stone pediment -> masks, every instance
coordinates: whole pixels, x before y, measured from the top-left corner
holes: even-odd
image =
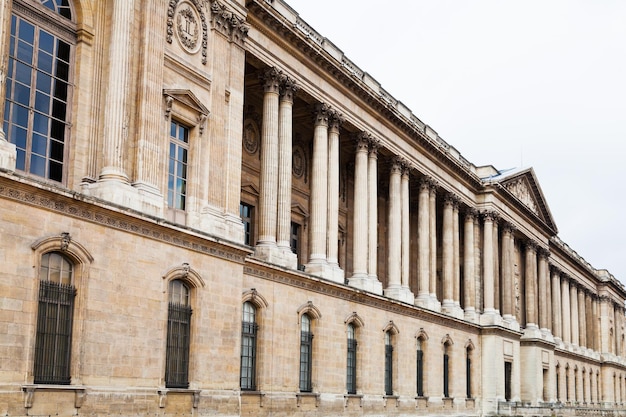
[[[206,116],[210,113],[206,106],[203,105],[193,92],[189,90],[181,89],[167,89],[163,91],[164,96],[170,97],[180,103],[185,105],[199,114]]]
[[[557,229],[555,223],[533,170],[532,167],[524,170],[505,173],[501,173],[498,177],[491,178],[497,182],[536,216],[551,228],[556,235]]]

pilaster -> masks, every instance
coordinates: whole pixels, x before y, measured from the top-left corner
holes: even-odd
[[[8,60],[8,53],[10,33],[12,6],[12,2],[7,0],[0,1],[0,93],[0,97],[5,98],[6,94],[6,79]],[[16,167],[16,146],[12,143],[8,142],[2,125],[0,125],[0,170],[11,173],[15,171]],[[4,106],[0,106],[0,120],[4,120]]]

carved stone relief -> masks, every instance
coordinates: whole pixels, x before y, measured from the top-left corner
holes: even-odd
[[[517,198],[524,204],[534,213],[539,216],[541,216],[535,200],[533,194],[524,178],[520,178],[505,184],[505,187]]]
[[[202,64],[206,65],[207,59],[207,49],[208,39],[206,18],[198,0],[170,0],[168,6],[167,30],[166,39],[167,43],[172,43],[175,35],[182,48],[190,54],[194,54],[201,50],[202,56]]]
[[[254,155],[258,151],[259,147],[259,129],[257,123],[252,119],[247,119],[244,121],[243,138],[243,146],[247,153]]]

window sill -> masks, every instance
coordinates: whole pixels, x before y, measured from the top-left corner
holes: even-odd
[[[387,394],[383,395],[383,406],[386,408],[389,400],[395,401],[395,404],[397,408],[399,405],[399,396],[397,395],[385,395]]]
[[[360,406],[362,409],[363,404],[362,403],[363,395],[361,394],[344,394],[344,408],[347,407],[351,399],[356,402],[358,399],[359,404],[359,408]]]
[[[182,388],[165,388],[157,390],[159,397],[159,408],[165,408],[167,400],[167,393],[176,393],[193,395],[193,408],[197,408],[198,406],[200,395],[201,390],[188,389]]]
[[[259,399],[259,407],[263,407],[263,402],[265,394],[265,393],[261,391],[251,390],[241,390],[240,392],[240,396],[245,397],[258,397]]]
[[[28,385],[23,385],[21,390],[25,393],[24,402],[24,408],[31,408],[33,404],[35,393],[38,390],[49,390],[56,391],[75,392],[74,408],[81,408],[83,404],[86,393],[86,389],[84,386],[68,385],[40,384],[30,384]]]
[[[427,408],[428,406],[428,401],[429,397],[425,396],[417,396],[415,397],[416,403],[416,408]]]
[[[297,403],[297,407],[300,407],[304,398],[314,398],[315,400],[315,406],[319,408],[320,402],[320,395],[319,393],[307,392],[298,392],[300,393],[296,393]]]

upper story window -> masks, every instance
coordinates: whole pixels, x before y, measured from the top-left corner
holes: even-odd
[[[61,254],[57,252],[42,254],[39,275],[39,290],[37,324],[34,364],[34,382],[41,384],[70,384],[71,380],[70,370],[71,360],[72,330],[74,303],[76,292],[73,281],[73,264]]]
[[[11,19],[11,29],[6,84],[6,89],[3,128],[8,140],[17,146],[16,169],[38,176],[59,182],[65,181],[70,123],[69,111],[71,107],[73,47],[76,38],[69,0],[14,1]],[[58,15],[54,19],[46,9],[52,10]]]
[[[187,176],[189,143],[189,129],[185,126],[173,120],[170,122],[170,138],[168,168],[168,207],[180,210],[185,210],[186,206],[187,186]]]
[[[251,246],[254,244],[254,207],[249,204],[241,202],[240,205],[240,216],[243,224],[244,230],[244,244]]]

